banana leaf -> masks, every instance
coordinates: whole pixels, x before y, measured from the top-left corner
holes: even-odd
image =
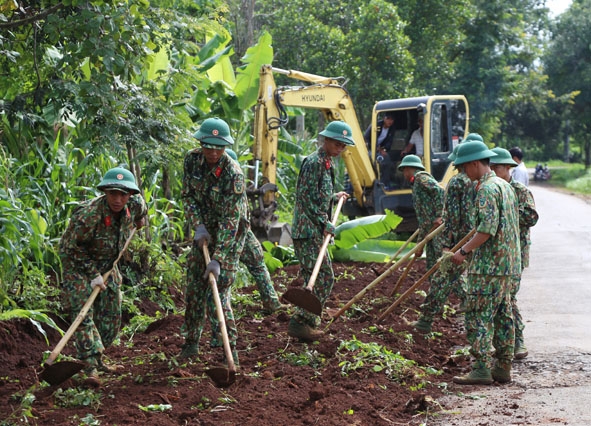
[[[403,219],[388,209],[385,215],[376,215],[368,216],[346,222],[338,226],[335,231],[335,246],[340,249],[348,249],[365,240],[379,237],[384,234],[396,228]]]
[[[372,263],[387,263],[404,243],[404,241],[398,241],[370,239],[361,242],[349,248],[339,248],[335,246],[330,246],[331,257],[336,261],[343,262],[350,261]],[[415,244],[411,243],[396,257],[400,258],[413,248]]]

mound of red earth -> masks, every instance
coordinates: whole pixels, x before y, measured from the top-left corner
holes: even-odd
[[[260,303],[234,307],[239,331],[239,367],[236,382],[227,388],[218,388],[205,373],[206,369],[219,364],[223,349],[209,347],[209,331],[203,334],[199,358],[188,362],[177,359],[183,340],[179,332],[184,318],[179,315],[168,315],[152,323],[143,331],[121,337],[119,345],[109,348],[105,355],[111,362],[124,366],[116,375],[102,375],[102,387],[88,390],[76,376],[54,387],[39,381],[43,353],[52,350],[60,337],[57,332],[48,329],[49,347],[43,336],[31,322],[23,319],[0,322],[0,399],[0,419],[6,424],[62,425],[70,424],[133,425],[219,425],[371,425],[418,424],[425,421],[425,417],[442,409],[436,400],[451,386],[451,377],[465,371],[469,366],[469,358],[453,354],[467,345],[461,317],[451,313],[436,321],[431,334],[425,335],[414,331],[409,323],[416,320],[423,294],[415,292],[379,324],[377,320],[396,298],[390,296],[399,275],[395,272],[371,290],[342,316],[332,322],[325,309],[322,320],[327,332],[319,342],[306,345],[286,335],[290,309],[265,317],[260,313]],[[334,263],[336,283],[326,308],[341,307],[376,278],[381,265],[354,263]],[[275,288],[281,291],[292,285],[301,285],[297,266],[290,266],[274,273]],[[380,369],[379,350],[375,348],[384,348],[416,363],[413,367],[397,370],[395,364]],[[404,291],[425,272],[424,261],[418,261],[399,290]],[[356,341],[375,344],[366,351],[376,358],[355,350],[350,343],[347,350],[340,345]],[[155,305],[144,303],[149,315],[154,315]],[[240,293],[253,293],[254,286],[237,289]],[[63,354],[72,354],[72,345],[68,344]],[[75,397],[84,393],[87,399]],[[65,330],[68,324],[59,324]]]

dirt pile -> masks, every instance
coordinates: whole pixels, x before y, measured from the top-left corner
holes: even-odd
[[[52,349],[59,339],[58,333],[50,332],[48,347],[42,335],[28,320],[15,320],[0,323],[0,397],[5,403],[0,406],[1,424],[27,424],[48,425],[85,424],[120,425],[143,424],[155,425],[212,424],[269,425],[367,425],[418,424],[425,421],[425,415],[442,409],[436,401],[446,390],[452,376],[462,372],[470,365],[467,356],[452,356],[455,351],[467,346],[460,317],[452,314],[435,322],[434,333],[425,336],[412,330],[408,323],[416,319],[418,307],[423,298],[420,294],[413,295],[390,315],[383,324],[377,324],[377,319],[394,301],[389,296],[398,277],[396,272],[327,328],[325,337],[318,343],[304,344],[287,337],[288,311],[263,318],[259,304],[234,307],[238,319],[240,368],[236,383],[225,389],[216,388],[203,370],[218,363],[223,352],[222,348],[210,348],[207,332],[202,338],[200,359],[185,363],[176,359],[183,341],[179,333],[183,318],[177,315],[166,316],[150,324],[145,331],[122,337],[119,345],[108,350],[105,356],[124,367],[119,375],[102,377],[103,385],[98,389],[83,389],[74,378],[58,386],[39,385],[37,377],[44,352]],[[327,308],[339,308],[373,280],[380,265],[335,263],[337,280]],[[276,287],[281,291],[298,282],[298,266],[278,270],[274,277]],[[401,289],[401,293],[421,276],[425,269],[423,261],[416,263]],[[239,289],[241,293],[253,292],[254,288]],[[331,322],[325,312],[324,325]],[[64,353],[72,353],[69,344]]]

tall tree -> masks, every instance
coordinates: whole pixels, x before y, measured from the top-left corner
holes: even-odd
[[[537,41],[545,19],[547,11],[540,7],[541,0],[507,0],[491,2],[486,0],[473,0],[471,17],[461,29],[465,34],[465,38],[457,48],[456,54],[459,58],[456,69],[456,74],[451,85],[453,91],[467,96],[471,106],[472,123],[471,129],[485,135],[488,139],[492,139],[498,132],[504,115],[504,100],[512,96],[519,89],[520,83],[517,75],[523,70],[531,67],[535,58],[532,48],[539,45]]]
[[[262,0],[256,3],[255,16],[258,31],[266,30],[273,36],[274,66],[287,69],[294,69],[325,76],[343,76],[347,81],[347,87],[355,103],[360,120],[367,124],[373,105],[377,100],[399,97],[412,93],[412,72],[414,62],[408,51],[409,40],[404,34],[404,24],[400,19],[394,6],[383,0],[354,0],[347,2],[332,0],[295,0],[278,5],[273,0]]]
[[[559,95],[579,94],[574,98],[574,104],[566,111],[572,126],[575,141],[579,143],[584,153],[586,168],[591,165],[591,140],[588,135],[590,130],[591,114],[591,0],[575,0],[567,11],[560,15],[557,21],[550,44],[544,59],[545,68],[550,80],[550,87]]]

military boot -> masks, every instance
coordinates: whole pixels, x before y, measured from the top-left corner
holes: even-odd
[[[323,336],[323,332],[315,329],[305,324],[299,322],[292,318],[289,323],[288,328],[288,335],[292,337],[297,338],[305,342],[311,342],[315,341],[319,339]]]
[[[489,385],[493,383],[493,380],[490,369],[485,367],[475,368],[469,373],[465,375],[461,376],[457,376],[453,377],[453,382],[458,384],[469,385]]]
[[[416,329],[417,331],[425,333],[430,333],[432,325],[431,321],[429,321],[421,317],[416,321],[411,323],[412,327]]]
[[[511,362],[505,362],[497,361],[494,367],[491,372],[492,378],[500,383],[507,383],[511,381]]]
[[[526,347],[523,342],[516,342],[514,352],[514,358],[517,359],[523,359],[527,357],[528,355],[528,351]]]
[[[276,299],[272,299],[272,300],[264,302],[263,305],[262,313],[265,315],[270,315],[275,313],[278,311],[287,309],[287,305],[285,305],[281,303]]]
[[[199,345],[196,343],[185,343],[182,347],[181,352],[178,357],[182,359],[185,359],[190,358],[196,355],[198,355],[199,351]]]

